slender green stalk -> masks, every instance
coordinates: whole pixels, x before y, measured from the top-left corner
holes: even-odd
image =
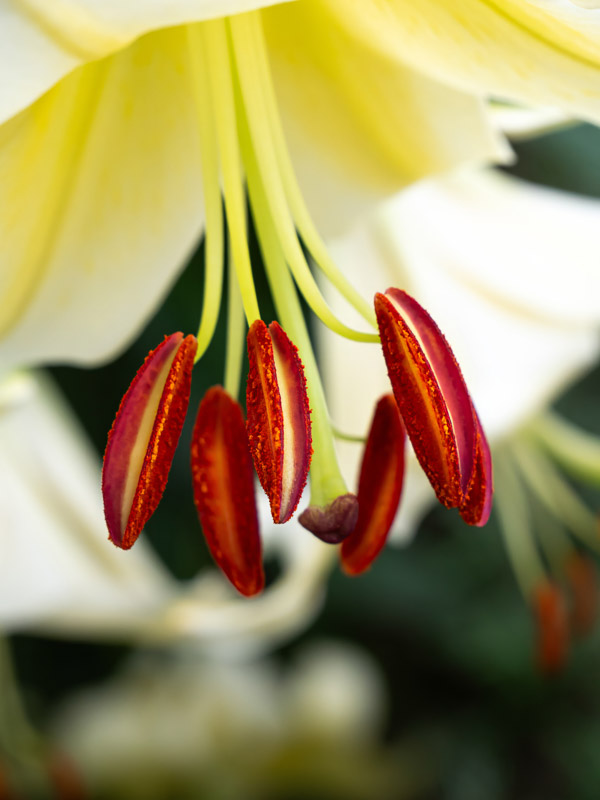
[[[253,152],[264,189],[264,196],[269,210],[271,223],[277,233],[284,256],[305,299],[316,315],[330,328],[341,336],[358,341],[379,342],[379,337],[375,334],[357,331],[343,324],[335,315],[324,300],[305,259],[289,210],[286,196],[279,173],[279,167],[274,147],[268,113],[261,88],[261,76],[254,50],[254,40],[249,26],[252,15],[239,15],[229,20],[234,54]]]
[[[187,34],[200,143],[203,190],[206,221],[203,308],[197,337],[198,347],[195,359],[196,363],[204,355],[213,337],[218,319],[221,302],[223,279],[224,249],[223,224],[223,213],[219,177],[218,147],[212,121],[214,113],[211,95],[207,81],[208,67],[199,26],[191,25],[187,27]]]
[[[250,200],[266,271],[280,322],[298,348],[304,367],[311,411],[313,446],[314,451],[311,466],[311,504],[322,506],[326,505],[338,496],[348,491],[339,468],[325,397],[312,345],[296,290],[273,226],[265,192],[246,130],[242,132],[241,138],[247,175]]]
[[[244,21],[254,46],[257,70],[260,76],[257,84],[262,90],[266,113],[271,131],[273,144],[284,189],[295,224],[317,265],[345,299],[357,310],[370,325],[377,327],[373,308],[345,277],[332,259],[313,222],[298,184],[286,143],[274,90],[269,62],[260,17],[252,15]]]
[[[545,570],[533,538],[528,503],[521,483],[516,476],[512,461],[508,453],[504,452],[495,459],[495,479],[496,485],[495,504],[501,529],[510,561],[516,578],[523,595],[529,601],[536,586],[544,580]]]
[[[243,301],[244,310],[249,325],[260,316],[247,242],[246,207],[238,140],[232,68],[225,20],[220,19],[205,21],[200,28],[207,59],[208,75],[220,154],[231,251]]]
[[[573,425],[553,412],[548,411],[540,415],[528,426],[528,430],[560,464],[567,471],[575,477],[594,486],[600,486],[600,438]]]
[[[227,320],[226,353],[224,385],[225,390],[235,399],[239,398],[246,329],[242,299],[234,268],[230,261],[228,272],[228,299]]]
[[[598,534],[596,517],[586,506],[577,494],[564,480],[554,466],[538,449],[525,442],[516,442],[511,445],[512,453],[524,478],[541,503],[584,543],[596,552],[600,552],[600,538]]]

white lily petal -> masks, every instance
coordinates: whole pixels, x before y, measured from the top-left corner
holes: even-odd
[[[193,647],[181,648],[166,654],[138,653],[126,663],[124,668],[101,685],[80,690],[62,706],[52,725],[53,739],[83,772],[88,786],[98,794],[113,796],[116,787],[134,786],[139,796],[147,797],[155,785],[172,797],[182,785],[199,787],[194,796],[206,798],[284,796],[298,789],[297,769],[315,777],[306,781],[301,778],[302,796],[321,796],[320,785],[328,796],[346,797],[343,786],[349,785],[344,763],[351,769],[354,760],[367,753],[366,767],[374,760],[375,789],[359,760],[358,773],[367,793],[353,791],[352,796],[384,797],[393,792],[393,776],[386,779],[386,791],[379,791],[380,760],[372,756],[381,738],[386,689],[377,664],[368,654],[346,643],[321,641],[300,651],[290,665],[266,659],[233,662],[207,659]],[[328,763],[341,764],[333,773],[322,766],[324,757]],[[346,775],[336,792],[331,790],[338,774]],[[278,768],[289,764],[289,771]]]
[[[342,23],[324,2],[297,2],[264,10],[262,15],[288,141],[304,195],[324,235],[339,235],[351,219],[381,198],[424,176],[445,172],[462,163],[477,164],[508,161],[513,156],[505,141],[494,127],[479,98],[452,89],[366,45],[347,34]]]
[[[286,709],[290,727],[304,739],[311,739],[363,746],[374,739],[377,732],[383,727],[388,699],[376,664],[367,653],[352,645],[335,642],[317,641],[301,652],[289,676]]]
[[[0,124],[29,105],[75,68],[90,61],[103,57],[125,47],[141,35],[159,29],[247,11],[285,0],[144,0],[44,0],[0,0],[0,76]]]
[[[183,28],[155,32],[111,58],[87,65],[66,79],[27,110],[0,128],[0,237],[3,243],[0,259],[0,366],[62,361],[89,364],[110,357],[136,335],[170,285],[197,240],[203,219],[199,147]]]
[[[528,105],[556,105],[579,117],[596,121],[600,121],[600,11],[583,9],[566,0],[502,0],[492,3],[475,0],[422,0],[416,3],[411,0],[385,0],[376,4],[353,0],[319,0],[328,5],[352,36],[378,50],[385,49],[393,57],[464,91],[518,101]]]
[[[11,630],[23,627],[55,614],[68,613],[75,605],[80,613],[117,614],[122,611],[146,614],[164,602],[172,590],[171,582],[144,545],[127,559],[108,543],[100,496],[98,463],[67,409],[47,378],[29,375],[15,377],[3,385],[0,401],[0,571],[0,621],[5,629]],[[21,389],[20,396],[14,397],[18,385]]]
[[[526,316],[561,327],[590,328],[600,324],[600,254],[598,250],[598,231],[600,227],[600,201],[540,187],[496,172],[465,171],[438,182],[425,183],[396,198],[383,212],[399,254],[417,281],[424,264],[435,266],[517,316]],[[423,285],[433,283],[425,277]]]

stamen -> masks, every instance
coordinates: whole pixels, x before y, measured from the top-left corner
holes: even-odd
[[[538,637],[537,648],[537,661],[542,672],[549,675],[556,674],[561,671],[566,662],[569,649],[569,638],[568,615],[565,600],[559,586],[547,580],[539,585],[533,595],[532,600],[533,611],[537,626]]]
[[[278,324],[274,321],[268,328],[262,320],[258,320],[251,326],[248,336],[249,369],[246,398],[248,438],[256,470],[263,488],[269,498],[273,520],[277,523],[287,522],[295,510],[306,482],[312,453],[310,415],[303,367],[296,348]]]
[[[387,395],[380,399],[376,407],[361,465],[358,493],[359,514],[355,530],[343,541],[340,555],[343,570],[350,575],[357,575],[369,568],[384,546],[395,517],[403,490],[406,432],[393,395]]]
[[[577,494],[564,480],[554,466],[540,450],[522,441],[512,443],[512,453],[525,480],[541,503],[584,543],[596,552],[600,552],[600,542],[597,532],[597,521],[595,516],[586,506]]]
[[[386,364],[396,400],[418,461],[425,472],[440,502],[450,508],[458,507],[460,514],[467,523],[480,526],[486,523],[490,513],[493,489],[490,451],[458,364],[445,338],[430,315],[411,297],[399,289],[391,288],[384,294],[375,294],[375,306]]]
[[[224,187],[225,202],[232,254],[248,324],[260,317],[247,241],[246,208],[238,139],[233,79],[226,24],[223,19],[205,21],[199,28],[201,32],[206,53],[209,82],[215,118],[215,125],[220,153]]]
[[[260,592],[264,586],[260,540],[254,492],[254,482],[252,462],[247,443],[246,430],[241,407],[220,386],[208,390],[200,405],[192,437],[191,464],[195,502],[205,538],[216,563],[239,592],[250,597]]]
[[[338,334],[357,341],[379,342],[377,334],[359,332],[341,323],[326,303],[307,264],[290,215],[274,149],[267,110],[260,87],[261,77],[256,58],[254,38],[252,34],[250,15],[240,15],[229,19],[233,50],[237,66],[237,74],[253,153],[265,192],[264,197],[269,209],[272,223],[277,233],[284,256],[305,299],[316,315],[330,328]]]
[[[119,548],[128,549],[132,546],[158,505],[166,486],[168,475],[182,429],[189,400],[193,362],[196,349],[196,337],[176,333],[166,338],[146,359],[123,398],[109,435],[103,464],[102,485],[105,513],[110,538]]]
[[[260,17],[252,14],[247,20],[248,33],[253,42],[258,79],[257,86],[262,91],[266,114],[270,126],[274,151],[276,155],[282,183],[296,227],[318,266],[340,293],[363,317],[371,326],[376,327],[376,322],[372,307],[351,284],[335,264],[317,230],[309,213],[297,181],[287,146],[276,99],[264,35]]]
[[[279,319],[298,348],[304,366],[309,400],[312,411],[312,429],[313,455],[310,472],[311,504],[319,507],[326,506],[336,498],[348,492],[339,467],[323,388],[316,360],[294,283],[287,267],[273,224],[260,175],[250,148],[248,137],[242,135],[242,145],[248,181],[248,188],[253,217],[268,279]]]
[[[574,551],[565,563],[565,571],[572,599],[571,616],[570,620],[573,633],[579,636],[589,633],[593,628],[597,618],[599,597],[598,574],[595,563],[588,557]]]
[[[495,458],[495,470],[497,487],[496,500],[497,517],[515,577],[523,595],[526,599],[530,598],[536,586],[540,585],[545,578],[546,572],[535,543],[531,523],[529,506],[523,486],[508,449],[499,447]]]
[[[205,236],[204,290],[202,316],[197,336],[198,344],[196,362],[204,355],[213,337],[220,310],[223,279],[224,247],[222,201],[219,180],[219,168],[218,149],[213,122],[214,113],[211,95],[207,80],[208,66],[199,25],[188,25],[187,31],[190,62],[192,66],[193,85],[196,103],[197,119],[200,141],[200,149],[206,225]]]
[[[228,290],[225,374],[224,382],[226,391],[232,398],[239,398],[244,352],[246,328],[242,298],[234,267],[230,258],[228,269]]]
[[[527,430],[534,436],[563,468],[575,477],[594,486],[600,486],[600,437],[594,435],[577,427],[555,413],[549,411],[541,414],[529,425]]]

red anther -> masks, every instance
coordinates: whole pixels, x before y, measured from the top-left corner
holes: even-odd
[[[492,482],[491,463],[488,446],[459,367],[445,338],[430,315],[412,298],[401,290],[390,288],[386,293],[375,295],[375,306],[383,350],[396,401],[416,455],[440,501],[449,508],[458,507],[463,518],[470,524],[484,525],[491,509]]]
[[[123,398],[109,434],[103,463],[102,482],[105,515],[111,541],[122,549],[130,549],[158,505],[165,489],[169,472],[182,429],[189,401],[193,363],[197,348],[197,339],[191,335],[184,338],[180,331],[169,336],[153,351],[149,353]]]
[[[191,450],[191,463],[194,498],[203,532],[214,560],[228,579],[242,595],[251,596],[260,592],[264,586],[260,537],[254,490],[254,475],[242,410],[239,404],[228,395],[222,387],[216,386],[208,390],[200,404],[193,432]]]
[[[272,322],[268,329],[263,320],[256,320],[250,328],[247,339],[249,360],[249,370],[246,396],[248,437],[255,468],[262,486],[269,499],[274,523],[284,523],[291,517],[297,506],[307,479],[312,454],[310,413],[303,367],[296,348],[277,322]]]
[[[383,547],[395,517],[402,493],[404,475],[406,432],[393,395],[389,394],[381,398],[376,407],[362,461],[358,492],[358,519],[354,531],[343,541],[341,549],[341,562],[343,570],[350,575],[357,575],[368,569]]]
[[[474,411],[477,433],[476,453],[474,467],[467,491],[459,510],[463,520],[469,524],[481,527],[487,523],[491,512],[493,492],[492,474],[493,476],[491,452],[477,414]]]
[[[597,567],[592,559],[578,552],[573,552],[565,564],[565,571],[571,596],[571,608],[570,621],[573,632],[578,635],[584,635],[590,632],[597,620],[599,593]]]
[[[81,775],[73,762],[66,755],[61,752],[53,751],[47,758],[46,767],[49,778],[55,793],[53,796],[60,800],[85,800],[89,796]],[[3,799],[2,793],[0,799]]]
[[[537,662],[540,669],[544,674],[555,674],[561,671],[566,664],[569,647],[569,636],[568,613],[564,596],[559,586],[545,579],[536,589],[532,598],[533,611],[537,629]]]

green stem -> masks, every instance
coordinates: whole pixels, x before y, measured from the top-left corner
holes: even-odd
[[[228,298],[227,321],[226,352],[224,388],[234,399],[239,399],[246,328],[244,320],[244,312],[242,299],[234,268],[230,261],[228,273]]]
[[[238,140],[231,58],[228,45],[226,22],[222,19],[205,21],[200,28],[207,59],[208,75],[214,113],[214,119],[220,151],[225,200],[232,256],[241,292],[245,314],[249,325],[260,316],[247,242],[246,207]]]
[[[528,602],[536,586],[544,580],[546,573],[533,538],[528,503],[521,483],[517,478],[508,453],[497,454],[495,461],[495,480],[496,486],[495,505],[508,556],[518,584],[525,598]]]
[[[325,301],[307,264],[289,211],[286,197],[279,173],[268,113],[261,89],[261,75],[257,63],[251,25],[252,15],[240,15],[229,19],[233,50],[237,67],[237,72],[254,156],[264,190],[264,199],[269,209],[271,225],[275,228],[284,257],[292,272],[300,290],[311,308],[324,324],[340,335],[356,341],[379,342],[379,337],[375,334],[357,331],[343,324],[335,315]]]
[[[540,415],[529,425],[527,429],[561,465],[568,472],[575,477],[594,486],[600,486],[600,438],[584,431],[570,423],[556,414],[548,411]]]
[[[586,506],[577,494],[565,481],[549,460],[534,446],[525,442],[514,442],[511,447],[515,459],[524,478],[539,501],[582,541],[596,552],[600,552],[600,539],[598,534],[596,517]]]
[[[314,259],[316,264],[340,293],[371,326],[377,327],[373,308],[345,277],[331,257],[313,222],[298,184],[287,146],[278,109],[260,16],[253,15],[247,19],[246,23],[253,41],[257,68],[260,74],[258,86],[262,87],[263,97],[271,131],[272,139],[284,190],[295,225]]]
[[[312,432],[314,454],[311,464],[311,505],[325,506],[338,496],[347,493],[347,488],[339,468],[325,397],[312,345],[296,290],[274,229],[265,192],[252,151],[249,137],[243,134],[241,138],[248,181],[249,195],[259,241],[270,286],[279,318],[284,328],[298,348],[304,367],[311,410]]]
[[[224,255],[223,217],[222,202],[219,181],[219,170],[218,147],[212,121],[214,114],[210,90],[207,79],[208,65],[199,26],[192,26],[187,27],[187,34],[199,133],[202,170],[202,179],[206,221],[203,308],[197,337],[198,345],[195,362],[199,361],[206,351],[213,337],[218,319],[222,294]]]

